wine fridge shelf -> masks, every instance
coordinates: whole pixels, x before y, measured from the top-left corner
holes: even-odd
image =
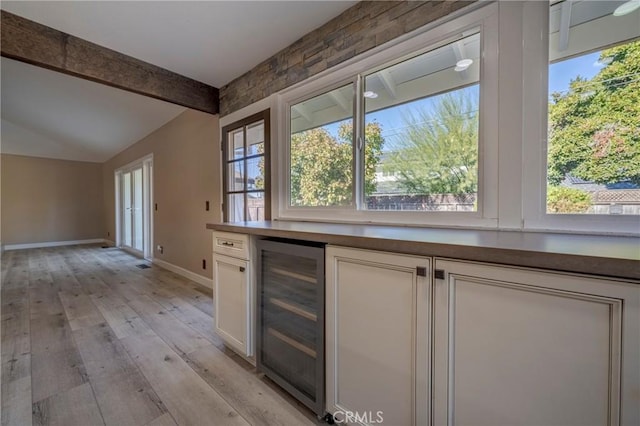
[[[324,412],[324,246],[312,246],[272,240],[259,240],[256,245],[258,252],[258,298],[257,305],[258,333],[257,368],[321,417]]]

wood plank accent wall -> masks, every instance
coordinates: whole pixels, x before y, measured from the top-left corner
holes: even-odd
[[[2,10],[1,15],[1,41],[0,52],[2,56],[125,90],[213,114],[218,113],[219,107],[218,89],[201,82],[188,78],[170,71],[40,24]]]
[[[307,34],[295,42],[220,89],[220,116],[229,114],[281,90],[371,49],[447,15],[474,2],[463,0],[449,0],[447,1],[364,1],[360,2],[325,24]]]

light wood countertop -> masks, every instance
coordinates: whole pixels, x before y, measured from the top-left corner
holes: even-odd
[[[282,221],[215,223],[206,224],[208,229],[270,237],[285,238],[319,242],[336,245],[419,255],[486,262],[622,278],[640,280],[640,238],[632,237],[606,236],[529,232],[412,227]]]

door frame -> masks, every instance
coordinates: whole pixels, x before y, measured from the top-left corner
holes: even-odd
[[[153,153],[133,161],[119,168],[114,171],[115,205],[115,219],[116,223],[115,242],[116,247],[120,248],[149,260],[153,260],[153,216],[152,212],[153,200]],[[143,216],[143,250],[139,251],[128,247],[124,247],[122,243],[122,226],[123,222],[121,177],[123,173],[129,172],[142,166],[143,176],[143,204],[142,208]]]

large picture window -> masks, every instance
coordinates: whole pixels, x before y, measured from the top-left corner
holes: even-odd
[[[575,2],[564,0],[550,6],[548,140],[546,209],[548,214],[613,215],[640,215],[640,11],[633,2],[617,1],[587,1]]]
[[[415,55],[405,55],[401,60],[357,74],[350,83],[334,86],[313,96],[289,104],[288,189],[288,208],[326,208],[366,212],[478,212],[478,197],[480,182],[480,96],[481,44],[480,28],[472,28]]]
[[[479,80],[480,34],[473,33],[436,49],[366,75],[364,79],[364,133],[365,139],[364,178],[365,208],[375,210],[475,211],[478,186],[478,148]]]
[[[270,218],[269,181],[270,174],[269,169],[269,109],[262,112],[222,128],[223,174],[223,217],[225,222],[256,221],[266,220]]]
[[[349,206],[353,204],[354,187],[353,182],[353,107],[354,91],[353,84],[349,84],[291,106],[290,149],[290,205],[300,207],[337,206]]]

